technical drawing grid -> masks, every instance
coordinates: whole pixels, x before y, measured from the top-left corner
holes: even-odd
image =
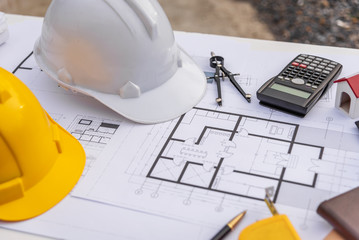
[[[352,148],[346,150],[331,146],[321,139],[336,132],[328,129],[324,130],[313,130],[295,124],[209,109],[195,107],[180,118],[175,124],[168,134],[162,136],[167,138],[159,148],[158,153],[146,153],[156,157],[150,158],[133,160],[131,165],[141,170],[125,171],[130,176],[129,184],[141,185],[136,188],[135,194],[143,194],[146,189],[152,192],[150,197],[157,198],[160,191],[164,194],[176,195],[182,198],[187,194],[188,198],[183,200],[184,206],[195,200],[206,202],[218,203],[218,197],[232,196],[250,200],[263,201],[265,188],[274,186],[275,192],[273,200],[277,203],[314,211],[318,203],[332,194],[345,191],[356,186],[359,178],[359,156],[357,151]],[[310,130],[314,134],[309,142],[305,137]],[[208,192],[218,193],[219,195],[209,195]],[[346,134],[342,133],[345,143]],[[324,134],[316,133],[316,131],[322,131]],[[332,174],[339,171],[341,175]],[[215,196],[216,200],[210,199]],[[142,177],[146,178],[141,182]],[[343,175],[343,171],[348,172]]]
[[[291,173],[291,169],[298,168],[298,156],[294,154],[298,149],[310,152],[309,158],[316,159],[321,159],[323,148],[316,146],[306,145],[295,142],[295,135],[298,129],[298,125],[291,124],[245,116],[198,108],[194,108],[193,110],[180,118],[176,126],[160,152],[147,175],[147,177],[223,193],[259,200],[263,200],[264,186],[276,186],[274,201],[276,201],[282,183],[295,184],[314,188],[318,174],[302,170],[307,175],[305,179],[298,180]],[[260,149],[246,149],[246,145],[260,144]],[[215,142],[216,149],[205,147],[210,142]],[[258,182],[257,186],[248,184],[248,182]],[[180,134],[184,132],[191,133],[191,136]],[[273,150],[279,148],[283,151],[281,152]]]

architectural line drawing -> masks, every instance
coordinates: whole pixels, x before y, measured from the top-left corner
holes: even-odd
[[[297,148],[311,152],[310,158],[320,160],[323,155],[324,147],[315,145],[296,142],[296,136],[300,125],[236,114],[194,107],[192,111],[184,115],[179,119],[153,163],[146,177],[159,180],[212,191],[258,200],[263,200],[264,188],[273,185],[275,189],[274,202],[278,197],[282,183],[299,185],[312,188],[316,186],[318,174],[305,169],[308,177],[303,180],[291,177],[292,172],[299,168]],[[246,148],[246,142],[252,142],[257,144],[249,144]],[[191,135],[182,135],[186,132]],[[257,145],[259,149],[253,149]],[[255,186],[255,182],[260,183]]]

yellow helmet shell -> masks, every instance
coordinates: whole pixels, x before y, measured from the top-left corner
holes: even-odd
[[[76,184],[82,173],[85,163],[85,153],[81,145],[75,138],[59,125],[47,114],[31,91],[19,79],[9,72],[0,67],[0,192],[0,220],[15,221],[31,218],[43,213],[55,205],[65,197]]]

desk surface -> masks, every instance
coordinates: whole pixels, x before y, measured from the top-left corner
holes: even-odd
[[[256,80],[251,93],[255,96],[255,90],[263,83],[264,79],[277,73],[282,68],[274,66],[284,66],[291,58],[286,57],[302,53],[308,53],[333,57],[344,65],[342,77],[357,71],[355,63],[359,61],[359,50],[353,49],[280,42],[209,35],[176,32],[175,35],[178,43],[207,71],[212,71],[207,65],[210,51],[214,51],[219,55],[224,56],[230,69],[239,69],[247,79],[256,75]],[[146,233],[153,238],[167,238],[180,230],[183,232],[196,233],[197,239],[205,239],[214,234],[229,219],[230,213],[226,213],[226,209],[233,207],[232,212],[238,210],[242,207],[250,207],[249,200],[240,198],[239,202],[244,205],[239,205],[236,194],[220,196],[214,195],[210,191],[204,195],[198,193],[199,188],[193,188],[194,196],[201,200],[203,205],[212,203],[205,202],[203,195],[214,201],[222,198],[225,207],[223,213],[219,214],[223,209],[217,208],[217,213],[211,213],[208,218],[218,217],[218,221],[209,222],[203,225],[193,220],[189,221],[178,213],[178,217],[167,217],[168,230],[161,235],[148,228]],[[8,15],[8,20],[10,35],[8,42],[0,47],[0,66],[12,71],[32,49],[33,45],[41,30],[41,18],[14,15]],[[48,236],[64,238],[76,238],[65,234],[64,231],[74,230],[80,236],[86,232],[85,225],[83,229],[75,229],[71,226],[60,228],[58,224],[54,224],[54,219],[61,216],[62,211],[64,216],[75,200],[69,197],[44,215],[29,221],[18,223],[0,224],[1,227]],[[103,203],[101,211],[116,212],[117,216],[111,216],[113,221],[125,224],[124,219],[121,219],[121,215],[128,217],[130,223],[140,213],[139,225],[149,225],[150,222],[159,220],[161,214],[153,208],[151,214],[148,213],[138,205],[123,205],[123,209],[113,207],[109,210]],[[340,127],[336,119],[349,122],[347,128],[339,130],[347,136],[358,136],[354,125],[350,130],[350,123],[355,121],[348,120],[344,115],[330,121],[331,111],[323,122],[317,121],[318,129],[328,130],[328,136],[337,132]],[[257,115],[261,118],[287,122],[297,121],[305,127],[311,125],[305,122],[309,117],[300,121],[278,115],[265,115],[266,110],[254,111],[249,108],[232,108],[224,106],[225,112],[236,112],[248,116]],[[227,239],[236,239],[240,230],[247,224],[268,215],[264,207],[258,206],[247,213],[245,221]],[[101,236],[127,238],[131,236],[127,230],[123,229],[123,235],[111,235],[119,232],[114,231],[115,226],[107,222],[108,226],[107,230],[110,234],[91,232],[89,236]],[[317,228],[322,230],[316,238],[323,238],[331,229],[325,222],[313,221]],[[204,106],[220,111],[214,106],[205,102],[213,98],[215,91],[214,86],[208,86],[208,96],[199,106],[200,108]],[[12,232],[4,229],[0,229],[0,236],[4,236],[9,239],[18,239],[24,237],[23,233]],[[315,215],[312,211],[298,210],[298,216],[304,213],[302,218],[298,218],[297,229],[303,226],[299,223],[304,219],[315,219]],[[46,104],[39,89],[32,89],[40,100],[46,110],[51,113],[51,106]],[[101,204],[85,200],[82,205],[88,205],[84,211]],[[285,204],[279,204],[279,209],[285,213],[292,208]],[[119,118],[102,109],[102,113],[112,119]],[[112,200],[112,205],[120,206],[122,203],[109,195]],[[227,99],[232,99],[231,91],[224,86]],[[85,192],[87,185],[75,193],[81,196]],[[120,119],[122,125],[134,127],[124,119]],[[328,109],[328,103],[322,103],[320,109]],[[255,71],[256,63],[263,70],[259,73]],[[101,184],[101,180],[85,176],[91,180],[98,180],[98,189]],[[21,72],[16,75],[25,80],[26,76]],[[37,236],[25,235],[30,239],[43,238]],[[176,185],[175,189],[182,189],[184,185]],[[325,177],[321,172],[317,172],[319,177]],[[258,102],[254,101],[251,106],[257,106]],[[296,217],[290,216],[291,220],[297,221]],[[89,222],[88,227],[97,228]],[[304,234],[300,236],[304,239],[309,236]],[[344,154],[341,149],[337,156]],[[331,146],[331,142],[327,142],[325,146]],[[140,233],[138,239],[145,238]],[[98,174],[92,170],[92,176]],[[240,99],[232,98],[236,101],[242,101]],[[121,140],[121,136],[113,139]],[[92,200],[98,201],[94,195]],[[107,150],[112,150],[108,144]],[[352,182],[346,182],[351,187]],[[317,190],[312,194],[319,194]],[[191,204],[195,204],[195,197]],[[165,181],[164,185],[171,184]],[[68,122],[68,127],[73,126]],[[333,114],[337,116],[335,112],[333,108]],[[97,221],[95,225],[101,225]],[[105,231],[103,226],[100,230]],[[312,116],[313,119],[320,118]],[[306,139],[301,135],[303,141]],[[102,215],[98,214],[100,220]],[[176,219],[181,219],[180,223]],[[322,184],[325,190],[324,182]],[[358,138],[354,141],[358,142]]]

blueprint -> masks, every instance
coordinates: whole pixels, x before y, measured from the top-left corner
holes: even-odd
[[[309,52],[305,46],[283,51],[279,49],[257,49],[247,42],[241,42],[237,39],[218,36],[176,32],[177,41],[193,58],[210,77],[214,71],[208,64],[211,50],[225,58],[225,66],[234,73],[241,73],[235,78],[245,91],[252,94],[252,102],[248,103],[225,78],[222,82],[223,106],[219,107],[215,101],[217,93],[216,84],[209,80],[206,94],[200,103],[181,117],[164,123],[149,125],[138,124],[127,120],[90,97],[62,89],[37,66],[31,51],[22,50],[17,54],[23,56],[13,71],[34,93],[46,111],[81,143],[86,153],[86,166],[81,179],[70,195],[45,214],[28,221],[16,223],[0,223],[1,227],[57,238],[78,239],[209,239],[227,222],[238,213],[247,210],[246,217],[227,239],[236,239],[243,228],[254,222],[272,216],[264,201],[265,188],[274,186],[273,200],[279,212],[287,215],[302,239],[322,239],[331,229],[330,225],[317,215],[315,211],[320,202],[359,185],[359,134],[353,120],[334,108],[335,84],[305,118],[299,118],[261,106],[255,96],[257,89],[299,53],[315,54],[338,61],[345,66],[341,76],[345,76],[357,71],[352,63],[359,61],[359,55],[341,54],[336,51],[321,52],[315,48]]]
[[[260,106],[256,100],[249,105],[228,81],[223,81],[223,107],[218,107],[215,102],[217,88],[213,82],[208,84],[207,94],[198,105],[178,119],[163,124],[127,129],[117,140],[123,144],[108,144],[106,152],[73,194],[79,197],[123,207],[145,211],[156,215],[171,216],[184,221],[191,221],[212,227],[218,226],[235,213],[245,210],[255,219],[246,218],[242,227],[254,221],[271,215],[263,201],[265,188],[273,186],[275,190],[273,200],[281,213],[287,214],[302,237],[319,236],[323,237],[331,228],[315,212],[320,202],[359,185],[359,140],[357,131],[352,120],[333,108],[335,85],[328,92],[305,118],[299,118]],[[254,93],[263,82],[262,73],[254,71],[249,63],[239,61],[238,65],[244,65],[250,73],[244,72],[236,79],[245,90]],[[205,62],[206,57],[197,52],[190,52],[198,63]],[[249,49],[242,46],[237,52],[244,52]],[[202,64],[204,71],[210,71],[206,64]],[[294,58],[295,54],[291,53],[288,61]],[[268,58],[265,52],[260,59]],[[229,46],[233,50],[237,47]]]
[[[142,133],[134,129],[126,133],[126,139],[131,139],[130,143],[114,147],[114,153],[111,157],[103,156],[107,160],[100,161],[87,177],[96,179],[96,184],[90,184],[90,189],[81,190],[82,183],[75,192],[78,196],[117,205],[170,216],[174,216],[187,221],[194,220],[212,226],[216,226],[218,216],[249,209],[249,214],[255,213],[258,218],[269,217],[269,212],[263,201],[265,188],[275,186],[275,193],[273,199],[279,210],[289,216],[302,237],[318,233],[318,224],[326,225],[315,213],[317,207],[320,202],[339,193],[357,186],[359,170],[358,136],[333,130],[301,126],[297,124],[214,110],[195,107],[176,121],[166,125],[150,127]]]

